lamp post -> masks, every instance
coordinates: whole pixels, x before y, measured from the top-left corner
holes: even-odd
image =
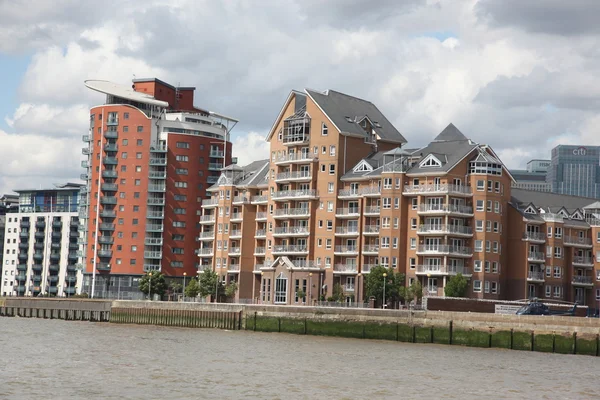
[[[356,303],[358,306],[358,302],[360,301],[360,283],[361,273],[358,273],[357,275],[356,292]]]
[[[184,302],[185,300],[185,291],[186,277],[187,273],[185,271],[183,274],[183,281],[182,296]]]
[[[387,273],[384,272],[383,275],[383,299],[382,308],[385,309],[385,303],[386,295],[385,297],[386,285],[386,281]]]
[[[309,273],[309,304],[312,303],[312,273],[313,272]]]
[[[260,273],[261,279],[259,285],[259,299],[261,305],[263,302],[263,296],[264,296],[262,288],[263,288],[264,272],[262,272]]]
[[[152,272],[149,272],[148,275],[149,275],[148,292],[148,298],[150,302],[151,300],[151,282]]]
[[[60,291],[61,287],[60,283],[58,286],[57,284],[57,297],[62,297],[59,295],[61,295]]]
[[[217,273],[216,279],[215,290],[215,303],[217,303],[218,297],[218,285],[220,277]]]

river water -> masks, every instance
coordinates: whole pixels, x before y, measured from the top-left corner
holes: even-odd
[[[0,399],[105,399],[109,398],[132,399],[389,399],[443,398],[454,399],[588,399],[600,397],[600,358],[492,349],[481,349],[442,345],[405,344],[393,342],[218,330],[173,328],[16,318],[0,318]]]

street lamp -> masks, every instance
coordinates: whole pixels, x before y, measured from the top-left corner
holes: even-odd
[[[382,307],[384,310],[385,306],[385,301],[386,297],[385,295],[386,285],[386,281],[387,273],[384,272],[383,275],[383,300]]]
[[[312,303],[312,273],[313,272],[309,273],[309,304]]]
[[[59,285],[61,284],[57,285],[57,297],[61,297],[60,294],[61,285]]]
[[[356,300],[357,306],[360,299],[360,283],[361,273],[358,273],[357,275],[356,292]]]
[[[263,302],[263,296],[264,296],[262,288],[263,288],[264,272],[261,271],[260,275],[261,277],[260,284],[259,282],[260,295],[259,293],[260,297],[259,300],[261,305]]]
[[[218,297],[218,285],[220,277],[219,275],[216,276],[215,293],[215,303],[217,303]]]
[[[152,272],[150,272],[148,273],[149,277],[148,292],[148,298],[151,302],[151,282]]]
[[[187,273],[185,271],[183,274],[183,286],[182,293],[183,301],[185,301],[185,291],[186,277]]]

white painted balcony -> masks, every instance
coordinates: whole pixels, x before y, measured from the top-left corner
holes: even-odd
[[[337,208],[335,212],[335,214],[336,218],[345,219],[352,218],[356,218],[360,216],[360,209],[357,207],[352,207],[350,208]]]
[[[302,181],[310,181],[312,178],[310,171],[289,171],[287,172],[283,172],[276,175],[275,181],[278,182]]]
[[[277,245],[273,246],[272,254],[274,255],[295,254],[301,255],[306,254],[308,254],[308,247],[305,245]]]
[[[254,251],[254,255],[265,255],[266,253],[266,248],[264,247],[255,247]]]
[[[422,185],[405,185],[403,189],[403,195],[433,195],[448,194],[456,196],[472,196],[473,192],[471,186],[462,185],[446,184],[426,184]]]
[[[545,254],[541,252],[529,252],[528,255],[528,261],[533,262],[544,262],[545,260]]]
[[[363,212],[365,216],[377,216],[379,215],[381,211],[381,207],[379,206],[368,206],[364,208],[364,212]]]
[[[378,236],[380,231],[380,225],[364,225],[362,231],[364,236]]]
[[[239,196],[235,196],[233,199],[232,204],[249,204],[250,202],[250,198],[249,196],[245,196],[241,195]]]
[[[357,274],[358,268],[359,267],[355,264],[346,264],[340,263],[342,264],[335,264],[333,270],[334,274],[340,274],[353,275]]]
[[[277,227],[274,229],[273,236],[276,237],[299,237],[308,236],[310,233],[308,227],[299,227],[292,226],[288,227]]]
[[[523,239],[521,240],[534,242],[538,243],[542,243],[546,241],[546,236],[544,233],[540,232],[535,232],[527,231],[523,233]]]
[[[202,201],[202,207],[207,208],[212,208],[218,206],[219,201],[218,198],[212,198],[210,199],[206,199]]]
[[[252,204],[266,204],[268,201],[268,196],[266,195],[259,195],[255,196],[252,196],[251,201]]]
[[[229,272],[236,273],[240,271],[240,264],[229,264],[228,268],[227,266],[227,271]]]
[[[424,265],[417,265],[416,268],[416,272],[415,270],[416,275],[446,275],[448,272],[448,266],[446,265],[430,265],[426,264]]]
[[[472,236],[473,234],[472,228],[467,226],[460,226],[449,224],[426,224],[418,226],[417,233],[421,235],[441,235],[464,236]]]
[[[592,246],[592,242],[591,238],[584,238],[573,236],[564,236],[563,240],[563,244],[566,246],[582,247],[587,248],[591,248]]]
[[[230,221],[242,221],[243,219],[243,214],[240,212],[236,213],[232,213],[230,217]]]
[[[228,253],[230,255],[240,255],[241,253],[241,247],[230,247]]]
[[[200,233],[198,239],[200,241],[205,241],[214,240],[215,236],[215,232],[214,230],[212,231],[205,231]]]
[[[204,265],[199,265],[198,268],[197,272],[200,273],[204,273],[206,271],[210,271],[212,270],[212,266],[209,264],[202,264]]]
[[[359,231],[357,226],[338,226],[340,227],[336,227],[335,234],[337,236],[348,236],[352,237],[357,236],[359,235]]]
[[[447,214],[458,215],[473,216],[473,208],[469,206],[458,205],[448,204],[419,204],[418,214],[423,215],[443,215]]]
[[[307,200],[312,199],[316,199],[318,196],[317,191],[313,189],[307,189],[305,190],[289,190],[273,192],[271,197],[275,201],[300,200],[305,199]]]
[[[338,191],[338,198],[345,199],[359,198],[360,197],[360,193],[358,188],[354,189],[343,189]]]
[[[287,135],[287,134],[283,136],[283,145],[288,146],[292,146],[304,144],[308,144],[310,140],[310,135],[308,134],[291,134]]]
[[[572,285],[577,286],[593,286],[594,284],[591,276],[578,276],[576,275],[572,277]]]
[[[163,239],[161,238],[145,238],[145,245],[152,246],[162,246],[163,242]],[[111,244],[112,242],[112,237],[111,239]]]
[[[359,193],[363,196],[368,197],[379,197],[381,194],[381,188],[377,186],[374,186],[370,187],[366,187],[359,189]]]
[[[578,256],[574,256],[572,262],[574,266],[583,267],[588,267],[590,268],[594,267],[594,260],[592,257]]]
[[[197,250],[197,252],[200,257],[207,256],[213,256],[214,252],[213,248],[211,247],[209,248],[202,248]]]
[[[377,264],[363,264],[361,267],[361,273],[370,273],[371,269],[379,265]]]
[[[299,218],[305,218],[310,216],[310,211],[308,208],[304,208],[300,207],[301,208],[281,208],[274,211],[273,217],[276,219]]]
[[[357,255],[358,253],[358,247],[353,245],[349,246],[347,245],[336,245],[334,249],[334,255]]]
[[[231,238],[241,238],[242,236],[242,231],[240,230],[231,230],[229,236]]]
[[[256,230],[255,234],[255,238],[266,238],[266,230],[264,229],[258,229],[260,230]],[[240,237],[241,235],[241,230],[240,232]]]
[[[542,213],[538,215],[545,221],[548,222],[563,222],[563,218],[561,214],[551,213]]]
[[[458,257],[471,257],[473,253],[472,249],[470,247],[439,244],[432,244],[428,245],[419,245],[417,249],[417,255],[450,255]]]
[[[290,153],[292,154],[287,154],[279,156],[275,161],[275,164],[280,165],[295,163],[303,163],[315,161],[318,159],[314,154],[310,153]]]
[[[380,246],[377,244],[365,244],[363,247],[363,254],[368,255],[377,255],[379,251]]]
[[[529,271],[527,277],[527,281],[530,282],[544,282],[544,273],[540,271]]]
[[[263,269],[267,266],[266,265],[265,263],[256,263],[258,264],[254,264],[254,270],[253,268],[254,273],[260,273],[262,269]]]
[[[145,251],[144,254],[144,258],[149,259],[162,259],[162,252],[160,251]]]
[[[267,212],[257,212],[255,216],[255,219],[258,221],[263,221],[267,219]]]
[[[215,215],[205,215],[200,217],[200,224],[214,224],[215,220]]]

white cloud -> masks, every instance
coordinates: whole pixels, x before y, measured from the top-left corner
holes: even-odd
[[[266,141],[265,142],[266,133],[249,132],[248,134],[234,138],[232,142],[233,156],[238,158],[238,165],[242,166],[248,164],[253,161],[261,159],[269,159],[269,147]]]
[[[54,107],[47,104],[41,104],[21,103],[12,117],[5,117],[5,120],[10,127],[19,132],[39,132],[51,136],[67,136],[80,135],[88,125],[89,115],[89,106],[80,104],[67,107]]]

